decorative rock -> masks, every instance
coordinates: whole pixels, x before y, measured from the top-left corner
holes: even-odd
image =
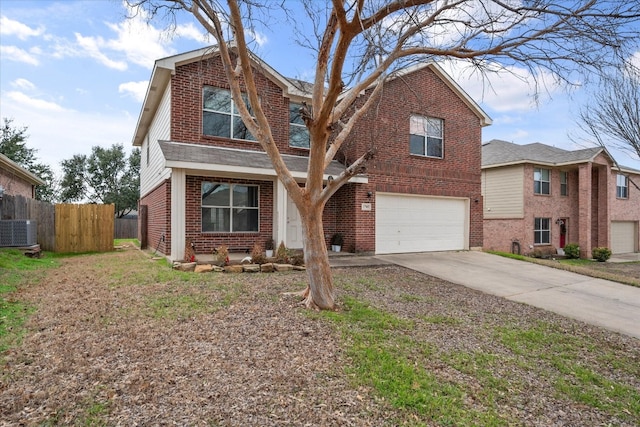
[[[212,265],[212,271],[215,272],[224,272],[224,268],[220,266],[214,265]]]
[[[186,272],[190,272],[194,271],[196,266],[196,262],[185,263],[175,262],[173,264],[173,268],[177,270]]]
[[[256,264],[247,264],[243,265],[243,271],[249,273],[256,273],[260,272],[260,265]]]
[[[213,271],[213,266],[210,264],[204,264],[202,265],[196,265],[195,269],[195,273],[202,273],[209,272]]]
[[[260,266],[260,271],[264,273],[272,273],[274,270],[274,264],[272,263],[265,263]]]
[[[224,272],[227,273],[242,273],[243,271],[243,266],[241,265],[231,265],[229,266],[225,266],[224,268]]]
[[[281,272],[290,271],[294,268],[293,267],[291,264],[274,264],[274,267],[275,271]]]
[[[305,266],[301,266],[295,265],[294,267],[293,265],[293,270],[296,271],[306,271],[306,267]]]

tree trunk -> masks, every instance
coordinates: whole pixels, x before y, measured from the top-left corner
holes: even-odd
[[[334,290],[332,277],[324,234],[322,215],[324,206],[309,207],[306,215],[301,215],[303,236],[304,259],[308,274],[309,280],[309,286],[304,296],[306,297],[304,301],[305,305],[309,308],[324,310],[331,310],[335,308],[334,297]]]

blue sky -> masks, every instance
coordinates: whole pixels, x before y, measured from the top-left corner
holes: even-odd
[[[171,37],[164,30],[164,24],[160,22],[148,25],[143,18],[126,20],[126,7],[119,0],[53,1],[0,0],[0,117],[14,119],[14,126],[28,126],[28,146],[38,150],[38,158],[57,169],[60,162],[77,154],[89,154],[93,145],[108,147],[115,143],[121,143],[130,151],[132,137],[153,65],[156,59],[209,45],[210,41],[198,24],[184,13],[176,31]],[[563,89],[549,86],[535,104],[532,88],[512,74],[491,76],[490,85],[460,74],[453,68],[448,68],[455,79],[481,106],[493,118],[493,125],[483,129],[483,140],[501,139],[520,144],[539,142],[566,149],[584,148],[573,144],[568,135],[579,132],[576,120],[579,110],[587,100],[584,90],[575,90],[571,96]],[[259,34],[259,44],[254,49],[259,56],[285,76],[311,80],[313,68],[313,55],[295,45],[288,32],[277,32],[282,25],[272,25]],[[640,160],[627,154],[610,150],[620,164],[640,169]],[[513,69],[516,75],[529,76],[525,69]]]

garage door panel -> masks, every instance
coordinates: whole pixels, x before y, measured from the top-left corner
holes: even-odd
[[[467,203],[465,199],[451,199],[389,194],[377,194],[376,199],[376,253],[392,253],[415,252],[450,250],[461,250],[466,248],[467,223],[466,219]]]
[[[612,253],[616,254],[621,253],[630,253],[636,251],[636,242],[638,238],[637,224],[633,221],[616,221],[611,223],[611,245]]]

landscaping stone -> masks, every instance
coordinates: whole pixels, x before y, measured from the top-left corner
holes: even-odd
[[[261,271],[260,266],[259,264],[247,264],[243,265],[243,271],[249,273],[257,273]]]
[[[274,264],[274,267],[275,271],[282,272],[289,271],[293,270],[293,266],[290,264]]]
[[[294,265],[293,268],[294,271],[306,271],[306,267],[304,266]]]
[[[272,263],[265,263],[260,266],[260,271],[264,273],[270,273],[274,272],[274,264]]]
[[[201,265],[196,265],[195,269],[195,273],[199,273],[212,272],[213,270],[213,266],[210,264],[203,264]]]
[[[179,262],[174,262],[173,264],[173,268],[180,271],[188,272],[192,272],[194,271],[196,266],[196,262],[183,263]]]
[[[231,265],[229,266],[225,266],[224,268],[224,272],[227,273],[242,273],[243,271],[243,266],[241,265]]]

